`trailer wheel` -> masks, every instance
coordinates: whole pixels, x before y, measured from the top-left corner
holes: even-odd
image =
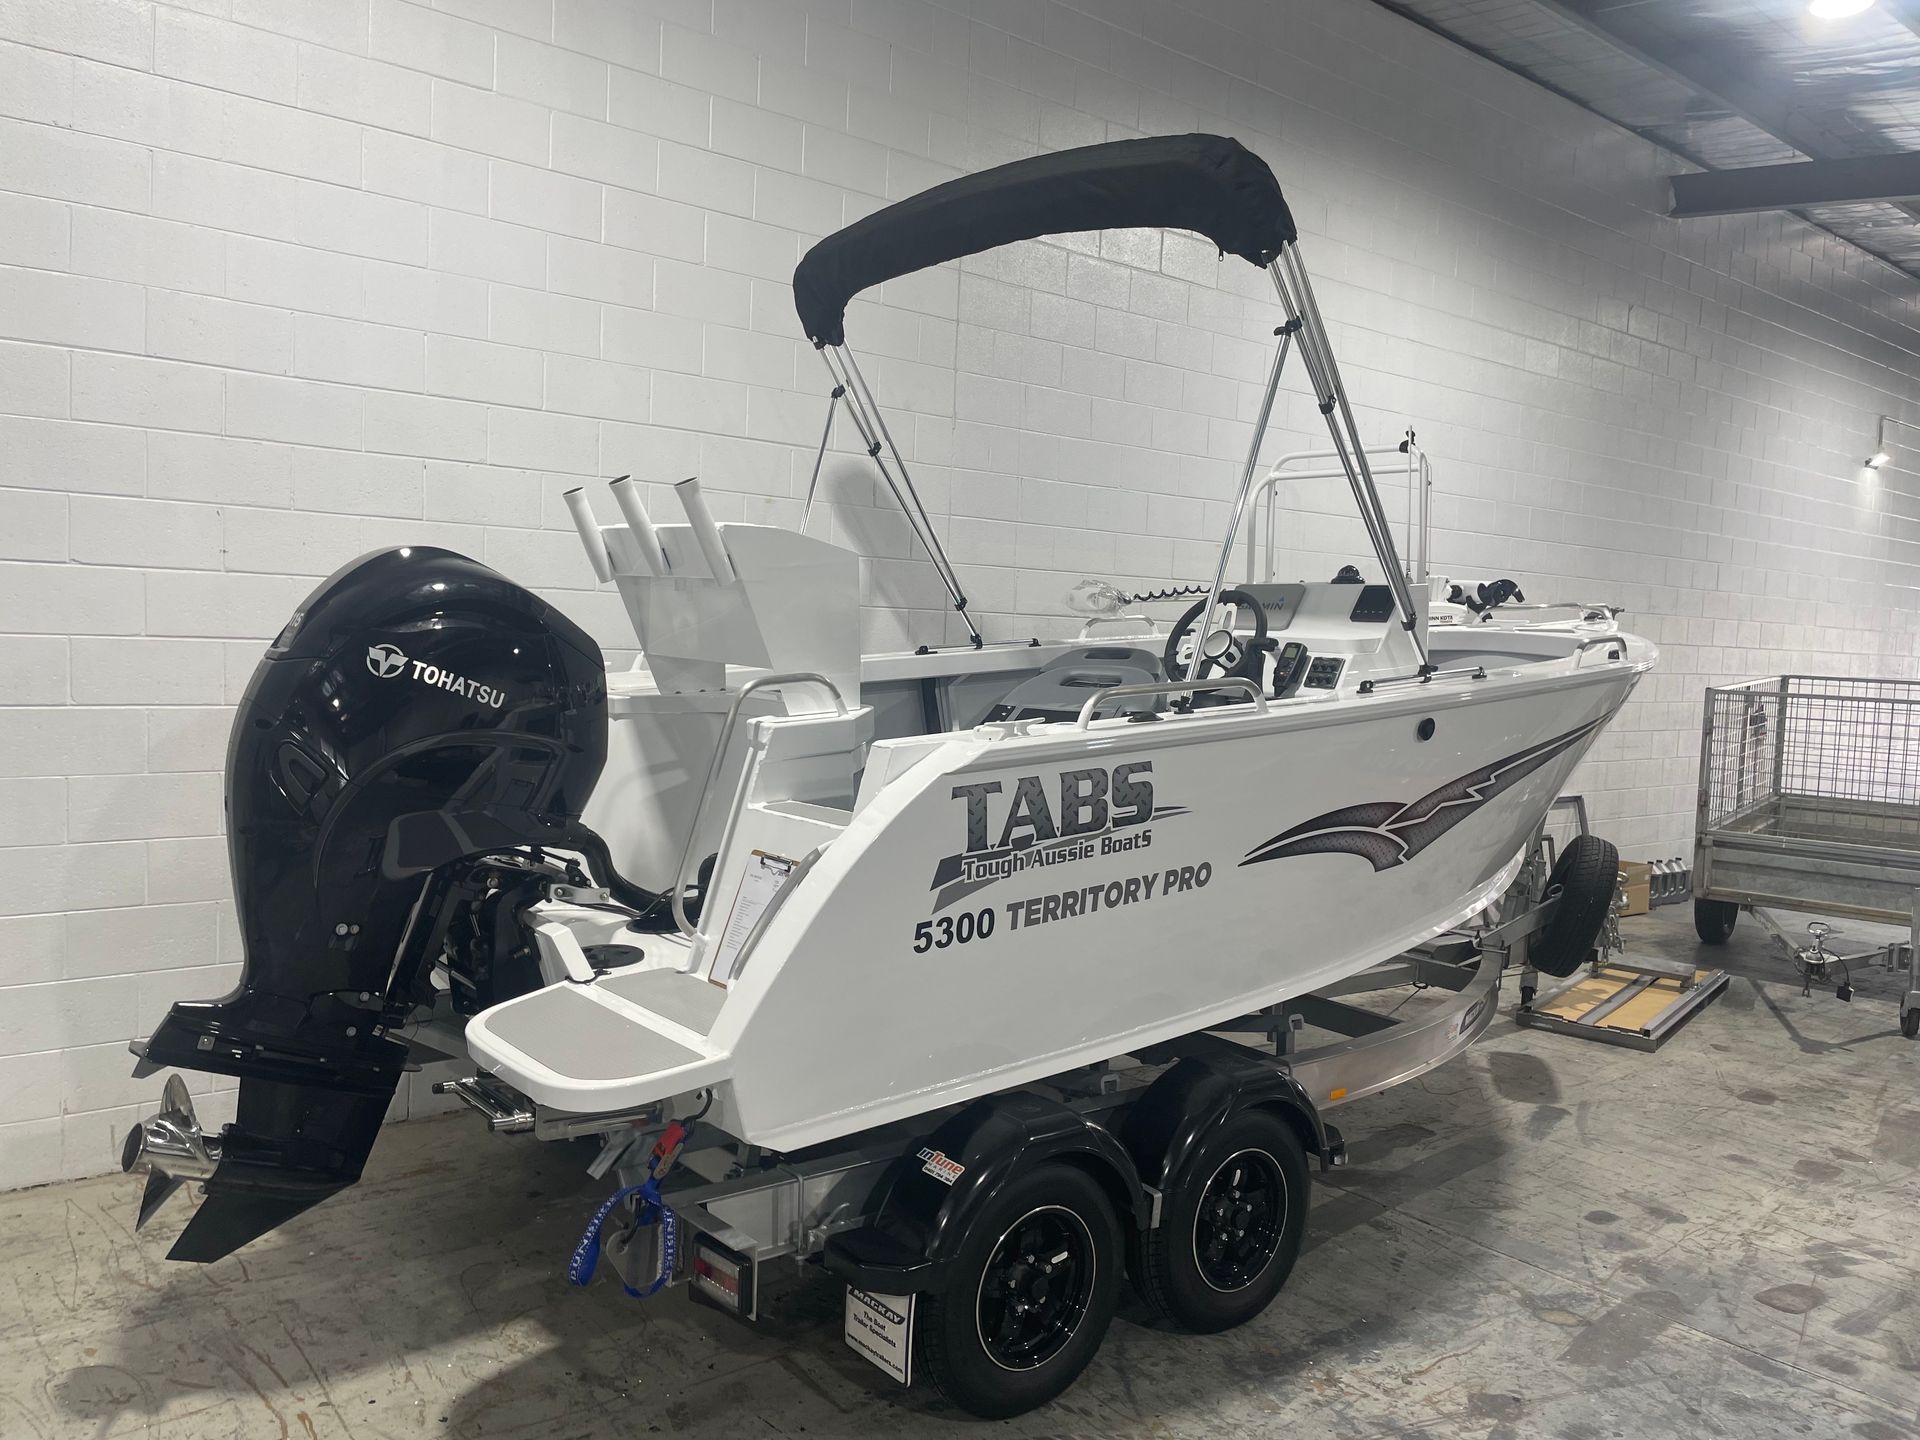
[[[1190,1332],[1212,1333],[1238,1326],[1262,1312],[1281,1290],[1300,1252],[1308,1212],[1310,1176],[1303,1148],[1291,1124],[1270,1110],[1247,1110],[1232,1119],[1194,1153],[1166,1197],[1161,1225],[1141,1236],[1135,1270],[1137,1287],[1154,1311]]]
[[[1724,945],[1734,930],[1739,913],[1739,906],[1732,902],[1697,897],[1694,902],[1694,922],[1697,935],[1702,942],[1712,945]]]
[[[1903,1037],[1910,1039],[1920,1038],[1920,1008],[1904,1011],[1901,1017],[1900,1027]]]
[[[1548,894],[1558,888],[1562,899],[1552,921],[1529,947],[1528,960],[1536,969],[1556,977],[1568,977],[1588,958],[1611,906],[1618,882],[1618,851],[1612,843],[1593,835],[1578,835],[1568,844],[1551,871],[1548,882]]]
[[[1112,1203],[1092,1176],[1070,1165],[1049,1162],[1011,1180],[972,1224],[943,1284],[923,1298],[916,1321],[916,1348],[927,1375],[954,1404],[983,1419],[1005,1419],[1049,1402],[1070,1386],[1096,1353],[1117,1306],[1122,1264],[1122,1234]]]

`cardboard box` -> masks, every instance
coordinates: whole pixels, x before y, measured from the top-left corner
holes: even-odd
[[[1622,860],[1619,867],[1620,871],[1625,878],[1622,887],[1626,906],[1620,914],[1630,917],[1647,914],[1650,909],[1650,889],[1651,867],[1647,862]]]

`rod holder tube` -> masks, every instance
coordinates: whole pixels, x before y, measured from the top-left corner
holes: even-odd
[[[675,484],[675,489],[714,580],[722,585],[733,583],[736,577],[732,563],[718,528],[702,495],[698,478],[691,477]]]
[[[612,563],[599,525],[593,514],[587,497],[581,487],[565,491],[564,499],[597,580],[603,584],[613,578]]]
[[[666,577],[670,568],[661,541],[641,498],[638,487],[629,476],[621,476],[612,482],[609,487],[646,564],[656,577]]]

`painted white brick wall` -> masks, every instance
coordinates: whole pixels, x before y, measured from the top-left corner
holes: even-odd
[[[1783,668],[1915,674],[1920,514],[1911,464],[1859,483],[1878,414],[1920,419],[1914,284],[1786,216],[1665,222],[1666,155],[1358,0],[333,0],[0,0],[0,1186],[104,1170],[150,1084],[129,1081],[124,1047],[175,999],[227,989],[239,960],[220,830],[218,773],[228,717],[264,642],[317,579],[369,547],[426,540],[476,554],[553,597],[617,653],[631,644],[612,596],[591,593],[558,495],[584,476],[702,474],[719,516],[797,524],[824,379],[797,330],[786,280],[814,238],[941,179],[1040,149],[1195,128],[1235,134],[1270,160],[1293,202],[1364,427],[1387,439],[1412,422],[1440,463],[1436,564],[1467,580],[1512,574],[1531,594],[1618,600],[1666,657],[1579,777],[1598,822],[1632,854],[1680,854],[1687,840],[1701,686]],[[894,283],[857,303],[850,327],[990,632],[1059,634],[1062,594],[1084,573],[1153,586],[1203,577],[1249,428],[1276,311],[1257,274],[1187,236],[1130,233],[1030,244]],[[869,646],[956,638],[931,574],[856,455],[831,462],[818,529],[864,552]],[[1358,553],[1359,531],[1330,485],[1287,525],[1287,567],[1318,575]],[[1316,413],[1295,388],[1269,452],[1316,446]]]

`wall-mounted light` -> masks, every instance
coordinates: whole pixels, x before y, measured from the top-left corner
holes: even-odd
[[[1899,420],[1889,416],[1881,416],[1874,450],[1864,462],[1868,471],[1878,471],[1891,463],[1893,456],[1890,432],[1895,428],[1920,429],[1920,425]]]
[[[1813,16],[1824,19],[1836,19],[1849,17],[1863,12],[1872,7],[1876,0],[1810,0],[1809,9]]]

